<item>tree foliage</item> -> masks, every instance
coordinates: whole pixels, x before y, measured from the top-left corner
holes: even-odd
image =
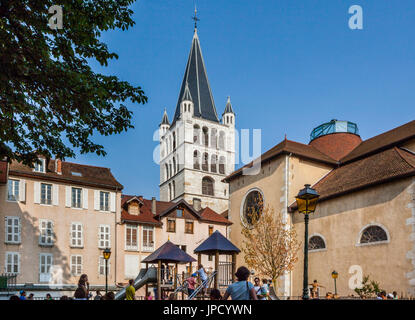
[[[376,297],[379,293],[383,291],[380,287],[379,283],[375,281],[370,279],[368,275],[367,275],[363,277],[361,287],[359,288],[355,288],[354,290],[360,297],[361,298],[369,298]]]
[[[132,112],[122,103],[128,101],[135,103],[145,103],[147,99],[141,87],[132,85],[112,75],[106,75],[94,72],[88,64],[88,59],[96,60],[101,66],[107,66],[109,60],[118,58],[117,54],[110,51],[105,43],[100,40],[101,32],[113,29],[125,30],[134,25],[129,7],[135,0],[61,0],[57,3],[53,0],[1,0],[0,6],[0,158],[6,157],[31,165],[37,153],[47,156],[55,155],[62,158],[75,156],[73,148],[78,148],[81,153],[91,152],[100,155],[106,154],[103,146],[93,142],[92,137],[94,133],[108,135],[120,133],[132,127],[131,120]],[[51,16],[48,11],[51,6],[57,4],[63,7],[63,29],[52,30],[47,24]]]
[[[298,260],[297,253],[301,245],[297,239],[296,232],[294,227],[283,221],[281,215],[275,213],[273,208],[267,206],[260,212],[247,212],[250,217],[251,225],[246,225],[242,224],[242,233],[244,237],[242,251],[248,267],[254,269],[258,274],[271,278],[275,285],[276,280],[287,271],[291,271],[296,261]],[[257,207],[262,208],[262,205]]]

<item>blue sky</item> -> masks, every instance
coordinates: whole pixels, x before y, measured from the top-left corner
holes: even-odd
[[[197,0],[200,21],[198,32],[210,82],[218,113],[222,114],[227,98],[230,94],[236,115],[236,128],[262,129],[262,151],[266,151],[282,140],[287,133],[288,139],[307,143],[312,129],[322,123],[334,119],[354,121],[358,124],[361,136],[365,139],[415,119],[415,2],[411,0],[392,1],[388,0],[270,0],[266,1],[228,0]],[[103,144],[108,152],[108,156],[80,155],[70,161],[100,166],[110,167],[114,175],[124,186],[124,193],[159,197],[159,167],[153,161],[153,151],[157,144],[153,139],[154,130],[158,128],[165,106],[171,119],[173,115],[193,35],[193,0],[139,0],[132,6],[136,25],[128,31],[113,31],[103,34],[103,40],[120,56],[104,69],[92,61],[95,71],[114,75],[135,85],[141,85],[149,99],[146,105],[128,105],[134,112],[134,129],[122,134],[109,137],[95,137],[95,141]],[[349,17],[348,8],[356,4],[363,8],[364,30],[351,30],[348,26]]]

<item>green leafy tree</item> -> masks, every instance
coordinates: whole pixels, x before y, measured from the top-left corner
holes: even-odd
[[[380,289],[380,284],[374,280],[370,280],[369,276],[367,275],[363,277],[361,287],[359,288],[355,288],[354,291],[362,298],[367,298],[376,297],[379,293],[383,291],[384,290]]]
[[[96,60],[101,66],[107,66],[109,60],[118,58],[117,54],[110,51],[105,43],[100,40],[101,32],[113,29],[125,30],[134,25],[129,7],[135,0],[42,0],[0,0],[0,159],[6,157],[10,160],[15,159],[31,166],[39,153],[49,157],[53,155],[62,158],[75,156],[74,149],[78,148],[81,153],[106,154],[103,146],[96,143],[91,139],[94,133],[105,135],[117,134],[133,127],[131,123],[132,112],[123,104],[127,101],[134,103],[145,103],[147,99],[141,87],[132,85],[112,75],[105,75],[94,72],[88,64],[88,59]],[[54,30],[50,28],[48,22],[52,16],[49,12],[49,8],[54,5],[60,5],[63,10],[63,28]]]

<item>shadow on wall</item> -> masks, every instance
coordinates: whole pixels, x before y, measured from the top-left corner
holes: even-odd
[[[27,211],[22,211],[18,203],[8,203],[13,209],[6,213],[5,216],[20,216],[21,230],[21,242],[19,245],[9,244],[5,244],[5,251],[12,252],[20,252],[20,272],[16,280],[18,284],[26,284],[29,286],[32,284],[43,284],[58,289],[60,285],[70,283],[71,275],[69,262],[69,257],[63,255],[57,244],[58,242],[58,235],[52,233],[53,245],[46,245],[40,244],[40,240],[41,232],[39,228],[39,219],[30,215]]]
[[[316,212],[310,215],[310,220],[317,219],[323,217],[370,207],[391,202],[405,191],[412,183],[412,179],[409,178],[404,180],[386,183],[378,186],[351,193],[332,199],[324,201],[318,204]],[[296,212],[294,216],[294,223],[303,222],[304,220],[303,215]]]

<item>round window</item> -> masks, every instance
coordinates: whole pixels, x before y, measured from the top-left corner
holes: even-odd
[[[258,220],[262,212],[263,208],[263,198],[262,194],[258,191],[257,190],[253,190],[246,195],[245,200],[243,206],[243,213],[242,211],[243,222],[249,225],[252,225],[254,221]]]

